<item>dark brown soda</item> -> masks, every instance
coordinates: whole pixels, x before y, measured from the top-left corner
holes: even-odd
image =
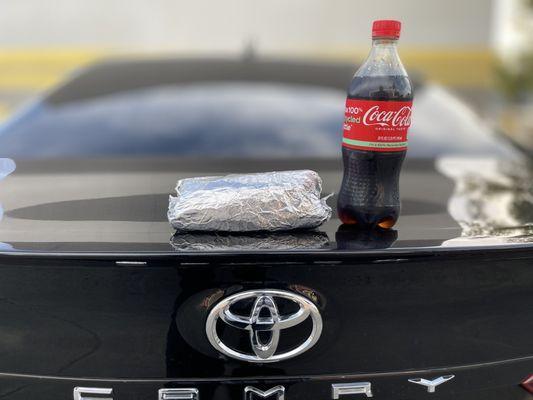
[[[356,224],[365,228],[377,228],[389,229],[397,222],[400,212],[399,177],[406,151],[377,152],[352,149],[342,146],[344,169],[343,181],[338,197],[337,207],[339,217],[344,224]],[[348,98],[353,99],[384,101],[411,101],[413,97],[411,84],[407,76],[366,76],[364,77],[355,77],[352,81],[348,90]]]

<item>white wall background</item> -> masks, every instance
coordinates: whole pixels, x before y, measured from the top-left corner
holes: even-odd
[[[90,47],[138,51],[228,52],[239,51],[252,40],[257,50],[266,52],[307,51],[368,45],[371,20],[379,18],[397,18],[404,22],[402,44],[417,47],[440,46],[489,47],[493,41],[491,34],[493,0],[254,0],[188,0],[1,0],[0,5],[0,48],[71,47]]]

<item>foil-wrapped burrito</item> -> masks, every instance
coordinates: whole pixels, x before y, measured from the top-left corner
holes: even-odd
[[[191,178],[179,180],[176,187],[177,197],[170,196],[168,219],[171,225],[178,231],[221,231],[232,232],[275,231],[310,228],[315,228],[329,219],[332,211],[326,202],[327,198],[321,198],[322,180],[316,172],[309,170],[245,174],[236,174],[224,176]]]

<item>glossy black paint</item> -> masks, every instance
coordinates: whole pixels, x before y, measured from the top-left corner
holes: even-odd
[[[0,265],[2,333],[0,368],[5,373],[68,378],[68,381],[40,380],[8,398],[18,399],[37,391],[45,391],[39,398],[48,399],[81,385],[86,377],[96,379],[88,386],[105,387],[108,379],[133,380],[131,384],[113,383],[119,399],[150,398],[157,387],[194,385],[213,395],[214,399],[232,398],[251,380],[261,387],[288,382],[289,398],[323,399],[331,382],[347,382],[347,375],[356,380],[369,380],[375,384],[377,398],[425,398],[423,388],[406,382],[407,378],[454,373],[457,379],[439,388],[439,398],[465,398],[480,389],[488,399],[504,394],[512,398],[524,398],[518,383],[533,367],[530,333],[533,329],[532,258],[530,250],[470,251],[464,256],[448,254],[395,258],[371,256],[320,263],[312,257],[293,263],[285,261],[260,263],[255,259],[231,259],[199,263],[172,258],[142,258],[148,264],[141,266],[116,265],[117,257],[45,259],[10,257]],[[318,305],[325,321],[324,334],[315,348],[295,359],[271,365],[252,365],[222,357],[211,349],[204,335],[206,314],[217,299],[242,290],[263,287],[290,290],[307,296]],[[15,387],[18,380],[3,376]]]
[[[192,176],[268,170],[310,168],[318,171],[324,181],[323,193],[334,193],[339,187],[342,174],[339,160],[304,159],[300,160],[207,160],[200,162],[196,160],[151,159],[79,161],[20,161],[15,171],[0,183],[0,203],[5,211],[0,225],[0,252],[44,254],[51,253],[119,253],[126,257],[138,254],[174,254],[202,256],[202,242],[210,242],[209,254],[229,252],[233,254],[258,252],[254,244],[264,243],[265,236],[243,235],[220,235],[192,234],[175,236],[166,219],[168,197],[177,179]],[[288,257],[329,252],[352,253],[355,257],[362,252],[390,253],[396,251],[411,253],[415,251],[444,252],[483,247],[528,246],[533,237],[529,223],[533,217],[533,208],[528,195],[532,174],[529,164],[502,160],[490,168],[464,157],[442,168],[439,159],[407,159],[401,176],[402,212],[394,238],[372,234],[343,232],[334,210],[332,219],[319,228],[315,236],[308,232],[266,235],[272,244],[269,249],[263,249],[258,253],[278,253]],[[463,161],[471,165],[463,177],[453,175]],[[285,235],[293,235],[300,247],[286,247]],[[313,236],[302,246],[302,238]],[[450,168],[450,177],[441,173]],[[499,214],[489,214],[496,206]],[[334,206],[334,197],[328,203]],[[510,183],[502,187],[501,181]]]

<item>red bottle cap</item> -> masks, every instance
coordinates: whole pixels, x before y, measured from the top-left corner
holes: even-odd
[[[401,26],[401,22],[396,20],[377,20],[373,22],[372,31],[372,38],[389,38],[398,39],[400,36]]]

